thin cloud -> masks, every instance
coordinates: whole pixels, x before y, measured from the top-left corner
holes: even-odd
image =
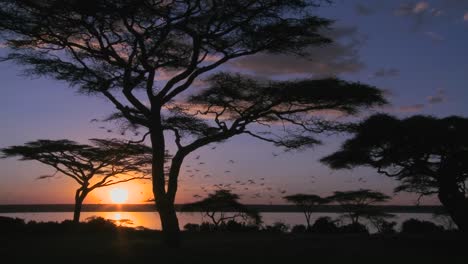
[[[413,13],[418,14],[424,12],[429,8],[429,4],[427,2],[423,1],[416,3],[412,10]]]
[[[360,59],[358,51],[365,39],[364,37],[360,35],[355,27],[341,27],[322,32],[324,35],[334,40],[334,43],[320,47],[310,47],[307,51],[309,56],[305,57],[299,57],[295,55],[275,54],[268,54],[264,53],[241,58],[230,63],[230,66],[238,70],[248,71],[257,76],[278,76],[291,75],[323,77],[336,76],[343,73],[354,73],[358,72],[364,68],[364,64]]]
[[[400,72],[399,70],[395,68],[390,68],[386,69],[384,68],[380,68],[382,69],[378,69],[373,75],[375,77],[394,77],[398,76]]]
[[[429,96],[426,98],[428,102],[430,105],[442,103],[447,101],[447,99],[446,94],[444,89],[438,89],[436,95],[430,96]]]
[[[423,104],[413,104],[415,105],[401,106],[397,108],[397,112],[404,113],[412,113],[421,112],[425,107],[425,105]]]
[[[463,20],[467,22],[468,22],[468,12],[466,12],[463,17]]]

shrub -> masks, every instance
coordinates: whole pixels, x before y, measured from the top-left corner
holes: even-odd
[[[306,226],[301,224],[299,225],[297,225],[293,226],[292,230],[290,231],[293,233],[305,233],[307,230]]]
[[[339,231],[339,229],[337,225],[336,226],[336,221],[333,220],[329,217],[321,217],[317,219],[312,226],[310,231],[316,233],[338,233]]]
[[[426,233],[441,232],[445,230],[442,226],[434,224],[433,222],[427,221],[423,221],[411,218],[402,223],[401,233],[406,233],[415,234]]]
[[[355,233],[364,234],[368,234],[369,232],[366,226],[362,224],[358,223],[354,223],[346,225],[340,227],[339,229],[341,233]]]

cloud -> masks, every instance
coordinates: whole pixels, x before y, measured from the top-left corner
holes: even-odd
[[[468,22],[468,12],[466,12],[463,17],[463,20]]]
[[[430,105],[442,103],[447,101],[447,99],[446,94],[444,89],[438,89],[436,95],[430,96],[429,96],[426,98],[428,102]]]
[[[358,15],[365,16],[372,15],[374,12],[374,10],[367,6],[359,3],[358,2],[355,6],[355,10]]]
[[[410,113],[421,112],[425,107],[425,105],[423,104],[413,104],[415,105],[401,106],[396,109],[397,112],[404,113]]]
[[[329,30],[323,32],[324,35],[334,40],[334,43],[320,47],[314,46],[307,49],[308,56],[304,57],[298,57],[297,55],[279,54],[269,54],[263,53],[241,58],[231,62],[230,66],[238,70],[246,71],[259,76],[278,76],[291,75],[323,77],[334,76],[344,73],[354,73],[358,72],[364,68],[364,64],[359,57],[358,51],[365,39],[364,37],[360,35],[355,27],[337,27],[337,28]]]
[[[413,13],[418,14],[425,11],[429,8],[429,4],[427,2],[423,1],[416,3],[412,10]]]
[[[445,38],[441,35],[437,33],[430,31],[426,31],[428,32],[423,33],[434,41],[438,41],[437,42],[445,40]]]
[[[375,77],[394,77],[398,76],[400,72],[399,70],[395,68],[390,68],[386,69],[384,68],[380,68],[382,69],[378,69],[373,75]]]
[[[398,16],[405,16],[416,15],[424,13],[429,9],[429,5],[428,3],[424,1],[419,1],[421,2],[413,3],[406,3],[402,4],[395,10],[394,14]]]

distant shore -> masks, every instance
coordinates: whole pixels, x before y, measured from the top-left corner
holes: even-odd
[[[15,213],[38,212],[73,212],[74,204],[13,204],[11,205],[0,205],[0,213]],[[152,204],[84,204],[82,208],[82,212],[154,212],[156,207]],[[384,206],[377,206],[387,213],[430,213],[439,212],[443,210],[442,206],[429,205],[431,206],[386,205]],[[301,212],[299,208],[293,205],[257,205],[251,204],[247,206],[260,212],[292,212],[290,213]],[[318,206],[316,212],[333,213],[337,213],[342,211],[340,207],[335,205]],[[183,205],[176,205],[176,210],[180,212]]]

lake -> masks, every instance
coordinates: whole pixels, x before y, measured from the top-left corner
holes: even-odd
[[[81,212],[81,219],[83,221],[90,217],[97,216],[113,220],[128,220],[132,222],[126,226],[134,227],[141,226],[151,229],[161,229],[161,224],[157,212],[123,212]],[[45,222],[49,221],[56,222],[72,219],[72,212],[22,212],[20,213],[0,213],[0,216],[15,217],[24,219],[26,221],[32,221]],[[276,222],[282,222],[292,227],[299,224],[305,224],[305,218],[303,213],[291,212],[261,212],[264,225],[271,225]],[[420,220],[432,221],[434,223],[443,225],[447,228],[451,228],[446,219],[435,219],[431,213],[393,213],[396,217],[390,220],[397,222],[397,231],[401,223],[409,219],[414,218]],[[179,223],[181,228],[188,223],[200,223],[205,220],[199,212],[187,213],[186,211],[177,213],[179,219]],[[312,215],[311,222],[312,224],[318,217],[327,216],[333,219],[339,219],[340,213],[323,213],[317,212]],[[371,233],[377,231],[370,224],[367,225]]]

